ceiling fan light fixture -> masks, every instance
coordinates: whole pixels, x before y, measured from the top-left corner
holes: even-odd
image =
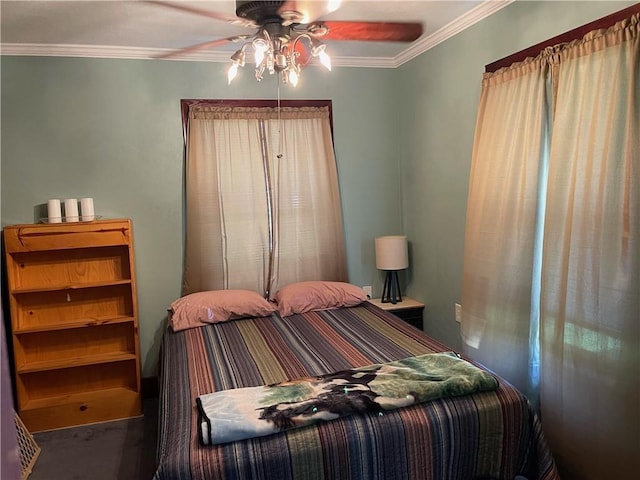
[[[299,80],[299,76],[297,70],[295,69],[290,69],[288,75],[288,80],[295,88],[297,85]]]
[[[269,45],[267,41],[263,38],[256,38],[252,43],[254,50],[254,56],[255,60],[256,68],[263,63],[263,61],[269,49]]]
[[[286,72],[282,72],[288,76],[288,83],[292,84],[295,88],[297,85],[299,80],[299,76],[301,68],[296,62],[296,55],[295,57],[296,52],[294,50],[292,54],[288,56],[287,61],[287,67]]]
[[[288,26],[294,24],[299,24],[308,23],[309,19],[302,13],[295,10],[283,10],[278,13],[282,19],[282,26]]]
[[[244,67],[245,63],[245,52],[246,44],[245,44],[231,56],[232,63],[227,73],[228,84],[230,84],[237,75],[239,67]]]
[[[244,67],[245,63],[245,54],[244,50],[246,45],[245,43],[242,48],[238,50],[231,56],[231,62],[237,66]]]
[[[288,66],[287,56],[285,54],[282,50],[278,52],[277,52],[274,57],[275,63],[275,70],[279,72],[286,70],[287,70]]]
[[[327,70],[331,71],[332,68],[330,56],[326,53],[326,45],[322,43],[312,40],[312,46],[311,55],[318,58],[320,62]]]
[[[327,70],[331,71],[332,69],[331,60],[329,56],[325,51],[321,51],[318,56],[321,63]]]
[[[289,36],[272,35],[266,28],[260,30],[254,37],[252,41],[244,44],[242,48],[234,53],[231,58],[232,64],[228,72],[229,84],[237,74],[239,67],[244,67],[244,51],[249,45],[254,49],[255,69],[255,77],[257,81],[261,81],[266,70],[270,74],[279,73],[283,84],[291,83],[294,87],[298,83],[300,71],[300,66],[297,62],[297,57],[299,53],[295,51],[295,39],[292,43]]]
[[[228,70],[227,74],[228,84],[229,86],[233,80],[237,75],[238,71],[238,65],[237,63],[233,63]]]
[[[322,20],[322,17],[338,9],[342,0],[304,1],[262,0],[236,0],[236,19],[230,19],[219,14],[180,5],[176,2],[153,2],[181,10],[185,10],[251,28],[258,28],[253,34],[237,35],[192,45],[170,53],[158,56],[158,58],[169,58],[222,44],[233,42],[244,42],[243,46],[231,56],[231,65],[228,72],[228,79],[230,83],[245,63],[245,50],[250,44],[253,48],[256,80],[261,81],[265,70],[271,75],[278,73],[282,82],[296,84],[302,69],[308,64],[310,59],[315,58],[328,70],[332,69],[331,60],[324,45],[318,39],[327,39],[331,41],[413,42],[423,34],[423,24],[416,22],[359,21]],[[297,45],[306,38],[308,45]]]
[[[255,72],[255,76],[257,81],[259,82],[262,80],[264,71],[265,71],[266,66],[266,62],[263,61],[261,64],[256,67]]]
[[[255,77],[257,81],[261,81],[266,70],[271,75],[278,73],[282,83],[297,86],[302,68],[309,62],[309,58],[317,58],[320,64],[330,71],[332,70],[331,59],[326,51],[326,45],[317,39],[329,33],[329,27],[323,22],[307,23],[306,17],[309,12],[290,9],[279,9],[283,2],[249,2],[242,2],[236,12],[240,16],[254,19],[260,26],[257,32],[248,40],[245,36],[246,44],[231,57],[232,63],[228,73],[230,82],[237,74],[239,67],[244,67],[244,50],[250,45],[253,49],[255,64]],[[330,7],[331,11],[339,7],[341,1],[332,1]],[[308,47],[297,44],[306,39]]]
[[[321,37],[325,36],[329,32],[329,28],[324,25],[325,24],[319,23],[314,23],[307,26],[306,29],[307,32],[314,37]]]

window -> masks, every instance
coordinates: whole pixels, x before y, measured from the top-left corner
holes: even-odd
[[[281,286],[296,281],[323,279],[341,281],[346,280],[346,264],[338,180],[332,140],[330,102],[302,102],[186,101],[182,104],[185,132],[186,229],[183,294],[205,290],[242,288],[262,292],[267,298]]]

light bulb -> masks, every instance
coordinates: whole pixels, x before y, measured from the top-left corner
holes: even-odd
[[[319,52],[318,56],[321,63],[324,66],[330,71],[331,71],[331,60],[328,54],[323,50]]]
[[[229,85],[236,76],[238,72],[238,64],[234,62],[230,67],[228,71],[228,83]]]
[[[329,0],[327,6],[328,12],[332,12],[336,10],[340,7],[341,3],[341,0]]]
[[[266,41],[262,39],[257,39],[253,42],[255,61],[255,65],[260,65],[265,58],[265,54],[268,49],[268,45]]]
[[[289,70],[289,73],[288,78],[289,76],[289,81],[294,87],[297,86],[299,78],[297,71],[292,69],[293,70]]]

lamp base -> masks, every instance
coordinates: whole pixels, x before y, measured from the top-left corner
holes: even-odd
[[[396,304],[398,301],[402,303],[402,297],[400,291],[400,287],[398,275],[397,271],[386,271],[386,274],[382,293],[381,302],[384,303],[389,303]]]

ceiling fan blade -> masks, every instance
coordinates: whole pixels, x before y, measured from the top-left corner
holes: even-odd
[[[278,13],[284,18],[288,18],[288,12],[297,12],[302,14],[302,19],[298,19],[297,23],[309,23],[338,9],[341,2],[337,0],[325,0],[321,1],[315,0],[285,0],[278,9]]]
[[[252,28],[256,26],[255,22],[235,16],[230,16],[211,11],[204,10],[180,3],[155,0],[146,0],[146,3],[154,4],[160,6],[171,8],[194,14],[211,18],[229,23]]]
[[[181,49],[172,51],[168,53],[160,55],[154,58],[163,59],[167,59],[185,55],[192,53],[196,51],[207,49],[218,45],[222,45],[227,43],[234,42],[243,41],[253,36],[254,35],[239,35],[241,36],[236,36],[224,38],[206,42],[194,45]]]
[[[419,38],[423,32],[423,27],[421,23],[374,22],[332,21],[317,22],[329,29],[328,33],[322,37],[322,39],[333,40],[385,41],[410,42]]]

